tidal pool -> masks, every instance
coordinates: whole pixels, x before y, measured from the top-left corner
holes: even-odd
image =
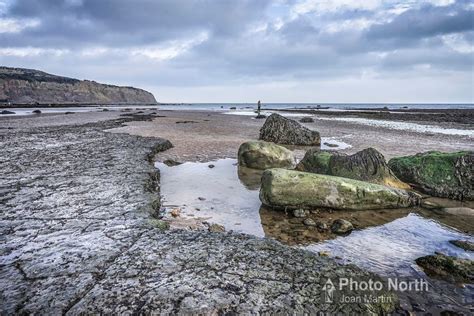
[[[462,250],[448,242],[457,239],[474,241],[474,202],[465,203],[441,199],[430,199],[434,202],[446,206],[441,210],[429,210],[420,208],[364,211],[337,211],[317,210],[311,211],[308,217],[329,227],[334,220],[340,218],[349,220],[356,229],[348,236],[337,236],[329,230],[321,231],[314,227],[305,225],[304,218],[298,218],[281,211],[275,211],[262,206],[259,197],[260,178],[262,171],[239,167],[235,159],[222,159],[205,163],[188,162],[171,167],[159,162],[155,164],[161,174],[161,190],[165,219],[178,223],[174,228],[194,229],[205,228],[195,224],[204,222],[222,224],[226,229],[262,237],[272,238],[289,245],[322,254],[327,254],[342,263],[352,264],[385,277],[416,278],[428,278],[432,290],[428,293],[403,293],[399,296],[403,304],[419,303],[424,306],[424,310],[438,313],[443,310],[468,308],[474,292],[473,286],[460,287],[427,277],[420,267],[416,266],[415,259],[438,252],[463,258],[474,260],[474,253]],[[170,215],[173,210],[179,210],[179,215],[176,219]]]
[[[269,237],[290,245],[300,246],[315,252],[325,251],[342,258],[346,262],[351,262],[375,272],[386,274],[396,271],[403,276],[413,273],[414,259],[438,251],[462,257],[472,258],[473,254],[465,252],[449,243],[452,239],[474,240],[472,236],[474,229],[474,213],[472,205],[454,201],[447,202],[447,211],[424,210],[419,208],[369,211],[313,211],[307,217],[330,226],[335,219],[343,218],[352,222],[356,229],[349,236],[336,236],[328,230],[322,232],[314,227],[305,225],[304,220],[281,211],[275,211],[262,206],[259,197],[261,171],[238,166],[236,159],[222,159],[205,163],[188,162],[173,167],[157,162],[156,167],[160,169],[162,202],[166,217],[171,218],[170,212],[175,209],[179,210],[180,218],[190,219],[223,225],[226,229],[262,237]],[[451,214],[450,210],[465,210],[461,213]],[[437,199],[438,204],[444,199]]]

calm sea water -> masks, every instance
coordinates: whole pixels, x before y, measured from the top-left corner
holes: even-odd
[[[474,109],[474,104],[419,104],[409,103],[405,104],[363,103],[350,103],[352,104],[344,103],[262,103],[262,109],[288,109],[299,108],[299,109],[320,107],[334,109],[346,110],[353,109],[368,108],[373,109],[386,107],[390,109],[402,109],[406,108],[411,109]],[[158,105],[161,109],[204,110],[215,110],[228,109],[235,106],[237,109],[256,108],[256,103],[193,103],[191,104],[167,105]]]

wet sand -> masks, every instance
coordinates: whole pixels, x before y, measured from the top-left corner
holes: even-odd
[[[206,161],[223,158],[236,158],[238,146],[245,141],[258,139],[259,131],[265,120],[257,120],[249,116],[241,115],[231,115],[222,113],[198,111],[158,111],[163,117],[156,118],[150,122],[135,122],[127,123],[127,127],[114,129],[113,132],[123,132],[143,136],[159,136],[170,140],[175,147],[159,156],[160,160],[171,159],[183,162],[188,161]],[[309,128],[319,131],[323,139],[322,142],[336,140],[348,143],[352,147],[340,151],[347,153],[353,153],[368,147],[373,147],[382,152],[387,159],[397,156],[408,155],[431,150],[449,151],[468,150],[474,150],[473,138],[468,136],[424,133],[408,130],[398,130],[382,127],[369,126],[353,122],[335,121],[315,118],[315,122],[302,124]],[[297,120],[301,117],[291,117]]]

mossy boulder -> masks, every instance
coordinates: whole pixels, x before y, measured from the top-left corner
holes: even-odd
[[[311,130],[303,126],[299,123],[297,121],[286,118],[278,114],[274,113],[269,116],[260,130],[260,134],[259,139],[280,144],[312,146],[320,146],[321,142],[319,132]]]
[[[412,192],[371,183],[346,178],[310,173],[281,169],[269,169],[264,172],[262,176],[262,182],[260,192],[260,199],[263,204],[275,208],[301,209],[322,208],[358,210],[401,208],[418,205],[420,200],[420,196]]]
[[[437,253],[438,254],[423,257],[416,259],[416,263],[425,270],[425,273],[432,277],[446,280],[455,283],[474,283],[474,261],[455,257]]]
[[[470,151],[465,151],[450,153],[444,153],[436,151],[421,153],[411,156],[392,158],[388,164],[391,169],[399,179],[410,184],[420,191],[433,196],[450,198],[460,200],[474,200],[474,178],[473,174],[474,166],[474,152]]]
[[[296,168],[297,170],[309,172],[336,176],[375,183],[403,189],[410,189],[409,185],[399,180],[390,169],[383,155],[374,148],[368,148],[351,155],[347,155],[335,152],[319,151],[316,149],[312,149],[307,152]]]
[[[238,154],[238,161],[240,166],[246,167],[254,169],[259,169],[263,170],[271,168],[294,168],[296,163],[295,158],[290,150],[278,145],[272,143],[260,141],[251,141],[244,143],[239,147]]]

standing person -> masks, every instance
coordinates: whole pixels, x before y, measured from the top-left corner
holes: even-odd
[[[257,104],[257,116],[260,116],[261,106],[261,101],[259,100]]]

